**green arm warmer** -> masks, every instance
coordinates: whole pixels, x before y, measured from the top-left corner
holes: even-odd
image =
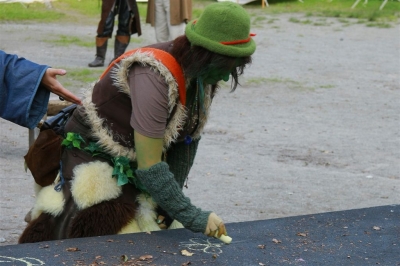
[[[145,187],[157,204],[171,216],[171,218],[175,219],[182,223],[187,228],[195,232],[200,232],[204,233],[208,222],[208,217],[211,212],[203,211],[191,204],[190,199],[184,195],[173,175],[169,170],[168,164],[164,162],[160,162],[145,170],[136,169],[136,174],[140,181]]]
[[[178,183],[181,189],[183,186],[186,179],[193,164],[197,149],[200,139],[196,139],[198,140],[194,140],[188,145],[183,142],[173,143],[169,149],[168,148],[166,160],[169,166],[170,171],[174,174],[174,178]]]

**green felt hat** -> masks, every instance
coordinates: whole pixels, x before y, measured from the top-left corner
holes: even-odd
[[[188,23],[185,30],[185,33],[192,45],[200,46],[210,51],[223,55],[235,57],[243,57],[252,55],[256,49],[256,45],[250,34],[250,17],[244,8],[238,4],[230,2],[220,2],[208,5],[199,18]]]

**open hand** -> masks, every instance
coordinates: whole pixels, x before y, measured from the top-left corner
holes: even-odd
[[[82,104],[80,99],[68,90],[63,87],[61,83],[57,80],[57,75],[65,75],[66,71],[62,69],[60,69],[48,68],[45,73],[41,81],[41,84],[45,87],[51,92],[61,97],[67,101],[80,105]]]

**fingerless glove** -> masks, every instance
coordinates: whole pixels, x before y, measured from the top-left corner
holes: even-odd
[[[210,212],[208,211],[203,211],[192,204],[189,198],[184,195],[173,175],[169,170],[168,164],[164,162],[160,162],[145,170],[136,169],[136,175],[158,205],[167,212],[170,217],[177,220],[183,224],[185,228],[189,229],[194,232],[205,232]]]

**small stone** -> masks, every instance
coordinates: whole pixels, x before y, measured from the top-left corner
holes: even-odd
[[[6,239],[2,237],[0,237],[0,243],[2,243],[6,242]]]

